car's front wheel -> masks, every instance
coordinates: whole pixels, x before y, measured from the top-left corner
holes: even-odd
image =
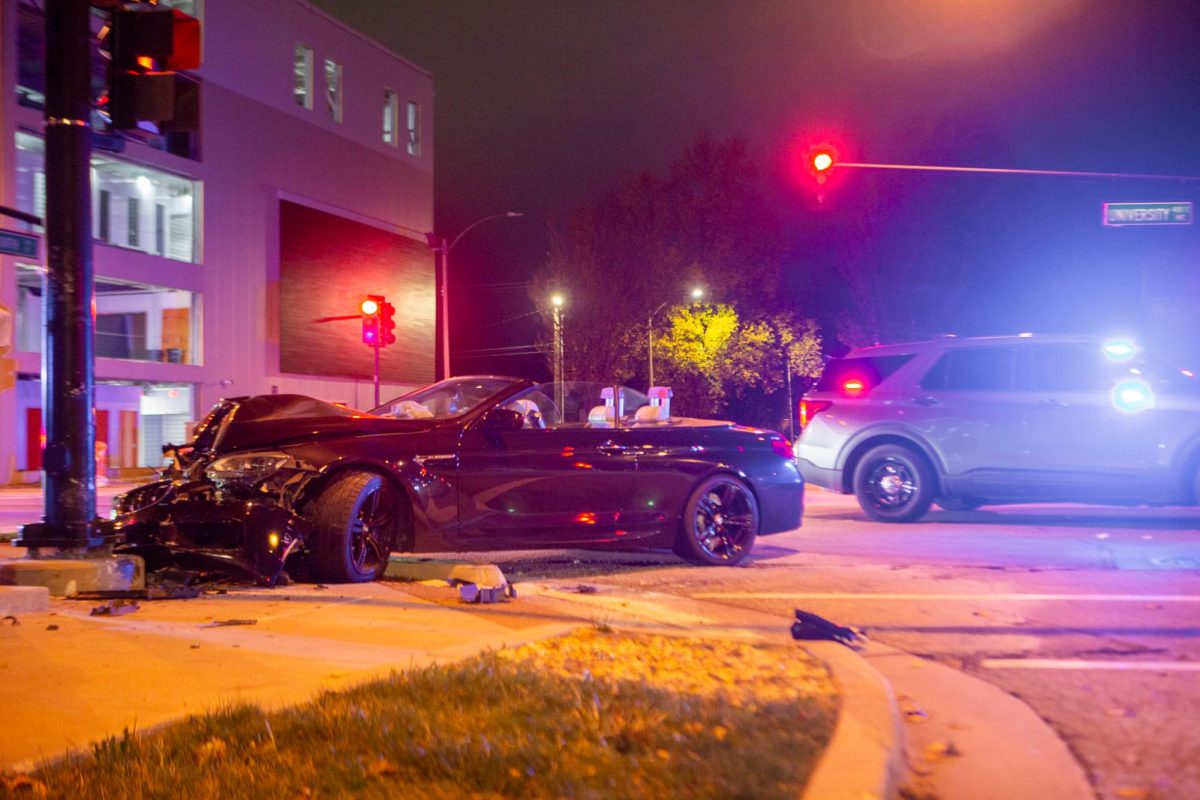
[[[682,524],[674,549],[677,555],[693,563],[704,566],[731,566],[739,564],[749,555],[757,535],[760,519],[758,504],[749,486],[743,480],[731,475],[716,475],[706,479],[696,486],[684,507]]]
[[[931,468],[922,456],[903,446],[887,444],[874,447],[862,457],[854,471],[853,488],[861,508],[872,519],[889,522],[909,522],[920,518],[930,509],[935,492],[935,478]]]
[[[332,582],[364,582],[378,579],[385,573],[398,526],[398,498],[382,476],[368,472],[354,471],[338,476],[317,497],[312,507],[310,517],[314,530],[311,545],[313,574],[317,579]]]

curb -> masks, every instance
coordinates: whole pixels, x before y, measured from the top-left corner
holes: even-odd
[[[6,586],[0,585],[0,617],[26,613],[45,612],[49,610],[50,590],[43,586]]]
[[[891,684],[858,653],[837,642],[806,642],[801,646],[818,660],[826,664],[840,692],[842,702],[834,732],[802,795],[802,800],[890,800],[897,797],[904,772],[904,736],[897,702]]]
[[[509,584],[499,567],[494,564],[391,556],[384,577],[405,581],[441,580],[451,584],[470,583],[486,588],[503,588]]]

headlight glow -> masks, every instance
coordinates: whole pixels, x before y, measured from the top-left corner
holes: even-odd
[[[275,452],[260,453],[262,452],[225,456],[214,461],[205,470],[206,477],[217,485],[235,484],[251,486],[267,478],[290,460],[286,454]]]
[[[1103,346],[1103,351],[1107,359],[1116,362],[1122,362],[1127,361],[1134,357],[1138,351],[1137,346],[1131,341],[1124,339],[1116,339],[1106,342]]]
[[[1114,408],[1124,413],[1132,414],[1151,409],[1155,404],[1154,392],[1146,381],[1139,379],[1127,379],[1118,383],[1111,392],[1111,398]]]

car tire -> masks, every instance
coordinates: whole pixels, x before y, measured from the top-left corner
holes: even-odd
[[[384,574],[396,537],[398,514],[398,497],[382,476],[368,472],[354,471],[337,476],[316,498],[309,516],[314,529],[310,546],[312,574],[318,580],[335,583],[373,582]]]
[[[760,523],[759,507],[753,492],[745,482],[735,476],[722,474],[708,477],[695,487],[684,506],[680,530],[673,551],[686,560],[701,566],[733,566],[741,563],[750,553],[756,539]]]
[[[985,503],[975,498],[965,497],[940,497],[934,501],[939,507],[947,511],[972,511],[977,509]]]
[[[901,445],[886,444],[873,448],[862,457],[854,470],[853,481],[854,492],[863,511],[874,520],[889,522],[907,522],[914,521],[925,515],[932,504],[936,488],[933,470],[922,456]]]

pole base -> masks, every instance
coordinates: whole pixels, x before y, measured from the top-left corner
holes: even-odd
[[[80,592],[103,591],[130,591],[145,588],[145,561],[139,556],[109,556],[102,558],[38,558],[30,557],[0,561],[0,585],[13,586],[45,586],[51,595],[57,597],[69,597]]]
[[[35,549],[42,548],[80,550],[86,551],[103,550],[99,555],[108,555],[106,548],[107,541],[100,533],[102,520],[97,519],[75,526],[71,526],[66,529],[55,529],[45,522],[31,523],[21,526],[19,537],[13,542],[14,546]]]

